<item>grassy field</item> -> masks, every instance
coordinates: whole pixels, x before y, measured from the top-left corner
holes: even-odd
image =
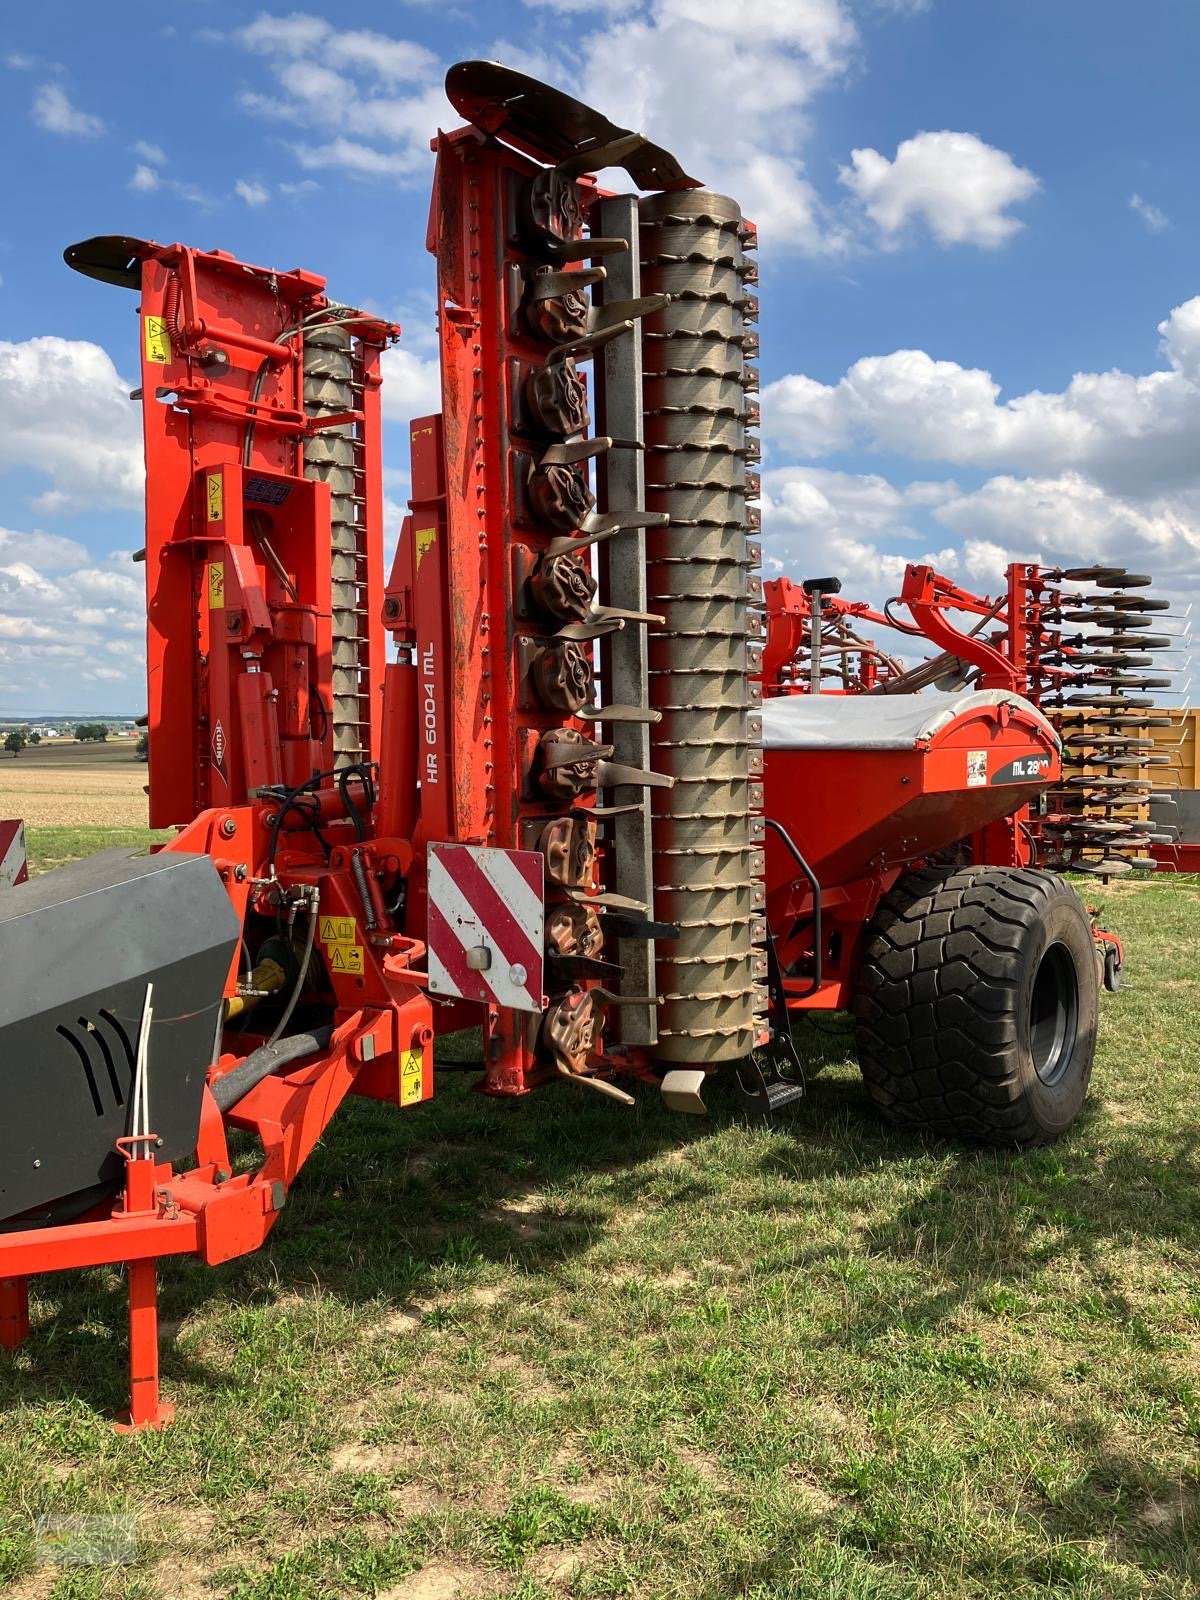
[[[31,828],[146,828],[147,804],[143,786],[147,783],[147,765],[135,758],[133,739],[113,738],[103,743],[78,744],[73,741],[45,741],[37,746],[29,746],[17,757],[0,754],[0,817],[22,817]]]
[[[435,1102],[405,1113],[351,1102],[312,1157],[265,1251],[216,1269],[170,1262],[162,1270],[165,1387],[180,1416],[165,1434],[119,1438],[104,1420],[122,1401],[124,1292],[116,1271],[41,1280],[29,1345],[0,1362],[0,1580],[13,1600],[107,1595],[286,1600],[361,1593],[405,1600],[630,1596],[640,1600],[966,1600],[970,1597],[1193,1597],[1200,1593],[1200,1161],[1195,1013],[1200,1002],[1200,883],[1169,878],[1110,893],[1106,919],[1131,941],[1128,987],[1107,999],[1090,1110],[1060,1146],[1016,1157],[893,1136],[868,1111],[843,1033],[802,1031],[802,1053],[828,1064],[801,1110],[785,1124],[750,1125],[727,1104],[708,1122],[669,1117],[645,1088],[631,1113],[563,1085],[515,1106],[482,1100],[462,1075],[443,1074]],[[134,1514],[140,1555],[129,1569],[36,1566],[32,1519],[51,1512]]]

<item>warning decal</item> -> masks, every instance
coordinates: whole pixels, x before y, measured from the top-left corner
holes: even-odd
[[[364,970],[364,949],[357,942],[357,932],[354,918],[345,916],[320,916],[318,930],[319,938],[325,949],[330,971],[362,976]]]
[[[987,754],[986,750],[967,751],[967,787],[987,786]]]
[[[156,364],[168,364],[171,359],[171,346],[166,321],[160,317],[148,316],[144,318],[145,328],[145,356],[147,361]]]
[[[223,609],[225,604],[224,585],[224,562],[211,562],[208,568],[208,600],[210,610]]]
[[[401,1052],[400,1091],[400,1104],[405,1105],[419,1102],[423,1097],[423,1050],[418,1049]]]
[[[208,473],[206,480],[207,504],[207,521],[212,522],[218,522],[223,520],[223,474],[219,472]]]
[[[418,571],[424,557],[436,542],[437,534],[436,527],[415,529],[413,537],[415,545],[415,567]]]

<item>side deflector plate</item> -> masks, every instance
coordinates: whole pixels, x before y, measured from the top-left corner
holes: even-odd
[[[545,162],[557,163],[629,137],[631,130],[620,128],[592,108],[535,79],[492,61],[465,61],[450,67],[444,88],[453,107],[474,126],[491,135],[502,135]],[[647,141],[618,162],[642,190],[674,190],[700,187],[699,181],[687,175],[674,155]]]

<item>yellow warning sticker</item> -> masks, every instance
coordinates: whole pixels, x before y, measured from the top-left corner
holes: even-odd
[[[361,975],[364,970],[364,952],[362,947],[356,944],[336,942],[326,945],[331,971]]]
[[[210,562],[208,568],[208,598],[210,610],[224,609],[225,604],[224,571],[224,562]]]
[[[407,1105],[419,1102],[423,1097],[423,1050],[418,1049],[401,1052],[400,1095],[400,1105]]]
[[[219,472],[208,473],[206,480],[207,502],[207,521],[212,522],[218,522],[223,520],[223,474]]]
[[[145,328],[145,356],[147,361],[156,364],[168,364],[171,359],[171,347],[165,319],[147,315],[144,320]]]
[[[437,534],[437,527],[414,529],[414,536],[416,557],[415,566],[418,571],[424,557],[436,542]]]
[[[326,944],[347,942],[353,944],[356,940],[356,926],[353,918],[341,916],[322,916],[319,920],[319,939]]]

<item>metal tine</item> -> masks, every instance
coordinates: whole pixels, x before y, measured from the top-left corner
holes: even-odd
[[[662,997],[649,995],[629,996],[617,994],[600,985],[591,990],[594,1001],[605,1005],[658,1007],[662,1002]]]
[[[651,625],[665,625],[666,617],[661,614],[608,606],[594,606],[589,614],[590,618],[600,620],[620,619],[626,622],[644,623]]]
[[[636,1105],[635,1098],[606,1079],[572,1072],[566,1064],[556,1059],[554,1063],[556,1071],[567,1081],[592,1090],[618,1102],[632,1107]]]
[[[572,262],[624,252],[629,248],[628,241],[622,238],[605,238],[588,235],[578,239],[564,240],[548,234],[542,234],[540,241],[541,247],[554,262]]]
[[[542,272],[528,279],[531,289],[530,297],[533,301],[554,298],[570,292],[576,292],[607,279],[607,269],[601,266],[576,270]]]
[[[608,806],[604,805],[594,805],[583,809],[586,815],[602,819],[643,811],[643,802],[633,802]]]
[[[646,788],[674,788],[674,777],[600,758],[597,765],[598,785],[602,787],[625,785],[634,785]],[[629,809],[641,809],[638,805]]]
[[[669,513],[631,510],[591,513],[584,519],[579,533],[555,537],[544,550],[547,557],[570,553],[610,538],[621,532],[642,528],[664,526],[670,522]]]
[[[587,439],[577,439],[549,445],[537,462],[537,466],[569,465],[578,463],[606,453],[612,448],[613,440],[607,436],[600,435]]]
[[[622,301],[616,301],[592,308],[589,318],[588,335],[606,329],[616,322],[630,324],[670,304],[673,296],[664,292]]]
[[[602,618],[593,614],[589,619],[567,623],[553,635],[554,639],[578,642],[585,642],[597,639],[623,630],[625,624],[622,618]]]
[[[582,889],[568,888],[565,892],[570,900],[577,904],[635,911],[645,914],[649,911],[646,903],[630,897],[610,892],[591,894]]]
[[[602,706],[584,706],[573,714],[580,720],[613,723],[636,723],[657,724],[661,719],[661,712],[646,706],[635,706],[614,704]]]
[[[546,360],[548,366],[559,364],[569,357],[588,356],[634,328],[634,320],[623,319],[615,323],[590,330],[579,338],[554,346],[549,353]]]

